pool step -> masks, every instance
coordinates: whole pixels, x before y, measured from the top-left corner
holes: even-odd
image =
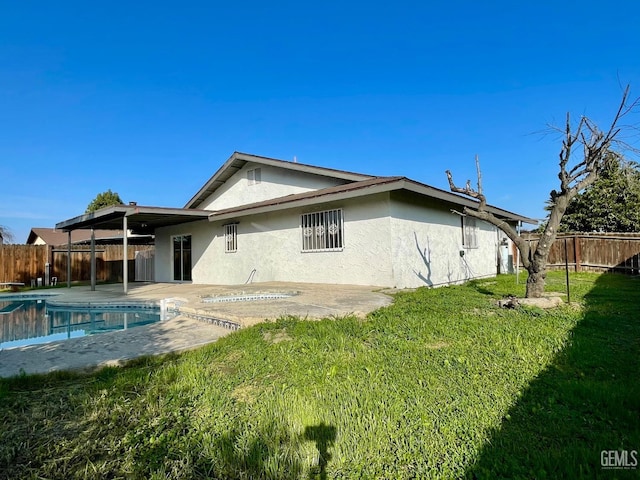
[[[19,309],[24,306],[24,303],[20,302],[12,302],[2,308],[0,308],[0,315],[9,314]]]

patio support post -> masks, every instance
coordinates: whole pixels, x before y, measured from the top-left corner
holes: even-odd
[[[91,228],[91,254],[90,252],[91,260],[90,258],[91,266],[91,291],[96,291],[96,258],[95,237],[95,233],[94,228]]]
[[[67,288],[71,288],[71,230],[68,231],[67,253]]]
[[[123,282],[124,294],[127,295],[128,291],[128,229],[128,220],[126,214],[123,217]]]

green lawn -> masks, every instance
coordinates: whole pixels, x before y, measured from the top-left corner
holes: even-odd
[[[636,478],[640,470],[603,470],[600,465],[601,450],[640,450],[640,279],[616,275],[572,274],[572,304],[548,311],[531,308],[505,311],[494,306],[494,300],[508,294],[522,295],[525,288],[510,275],[460,286],[398,294],[393,305],[370,314],[366,319],[344,318],[315,321],[285,318],[237,332],[209,346],[185,354],[137,361],[126,368],[108,368],[91,375],[56,374],[0,380],[0,478],[595,478]],[[564,273],[551,273],[547,290],[563,290]]]

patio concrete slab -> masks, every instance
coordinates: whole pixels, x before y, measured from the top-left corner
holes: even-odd
[[[79,303],[88,304],[159,301],[164,300],[179,306],[181,314],[174,319],[128,330],[31,346],[0,350],[0,378],[22,373],[44,373],[57,370],[90,368],[107,365],[119,365],[138,356],[161,354],[191,349],[215,341],[222,336],[230,334],[232,330],[188,317],[201,317],[228,322],[240,329],[266,320],[292,315],[310,319],[351,315],[364,316],[369,312],[391,303],[393,297],[376,291],[375,287],[345,285],[297,284],[282,282],[271,282],[234,286],[152,283],[130,283],[128,296],[123,294],[122,284],[98,285],[94,292],[88,287],[75,287],[68,289],[42,290],[43,293],[56,293],[55,303]],[[231,296],[270,294],[285,293],[293,295],[282,299],[209,303],[204,300]]]

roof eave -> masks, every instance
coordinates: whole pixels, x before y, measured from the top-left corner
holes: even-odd
[[[455,193],[450,192],[433,187],[408,179],[406,179],[406,189],[412,191],[448,202],[456,204],[464,207],[475,208],[478,206],[478,202]],[[487,205],[487,210],[495,215],[509,220],[522,222],[537,225],[538,221],[534,219],[517,214],[491,205]]]
[[[265,213],[338,201],[397,190],[407,190],[459,206],[473,208],[477,206],[477,202],[456,194],[432,187],[403,177],[389,182],[372,185],[348,191],[324,194],[320,191],[314,196],[291,200],[284,196],[280,200],[268,205],[253,207],[249,206],[229,209],[220,213],[212,212],[209,216],[209,221],[221,221],[234,219],[245,216]],[[536,220],[526,217],[492,206],[487,206],[488,210],[494,214],[511,221],[521,221],[526,223],[537,224]]]
[[[139,206],[133,205],[119,205],[121,206],[108,207],[89,214],[85,214],[56,224],[56,228],[65,231],[93,228],[101,228],[109,230],[123,229],[123,223],[114,223],[125,217],[134,219],[129,221],[129,229],[133,229],[135,223],[140,224],[139,228],[148,229],[200,220],[206,220],[210,212],[205,210]],[[174,221],[163,221],[163,216]],[[139,216],[147,216],[148,220],[144,218]],[[158,218],[162,221],[157,222]],[[141,233],[146,234],[146,231]]]
[[[118,216],[122,213],[124,216],[131,207],[123,205],[117,205],[103,208],[91,213],[86,213],[58,223],[56,224],[55,228],[60,230],[67,231],[83,228],[83,225],[91,224],[92,220],[96,220],[101,218],[105,218],[113,215]]]

